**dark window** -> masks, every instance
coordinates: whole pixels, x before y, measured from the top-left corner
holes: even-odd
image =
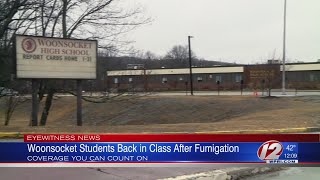
[[[222,82],[222,77],[219,75],[217,75],[216,78],[216,82],[219,82],[217,81]]]
[[[311,81],[315,81],[315,75],[314,74],[310,74],[309,77],[310,82]]]
[[[241,82],[242,78],[242,75],[236,75],[235,80],[237,83]]]
[[[167,83],[167,81],[168,81],[166,77],[163,77],[162,79],[162,83]]]
[[[118,78],[114,78],[114,84],[118,84],[119,82]]]

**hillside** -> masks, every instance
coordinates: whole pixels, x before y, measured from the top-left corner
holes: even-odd
[[[319,125],[320,113],[318,108],[320,103],[319,97],[271,98],[273,99],[264,98],[229,96],[181,96],[177,97],[171,96],[145,96],[140,98],[130,99],[124,99],[101,104],[85,102],[83,104],[83,113],[84,127],[76,127],[76,109],[75,107],[76,101],[74,97],[63,97],[55,98],[46,127],[34,128],[28,127],[31,109],[31,102],[30,100],[20,105],[16,110],[8,127],[3,126],[3,111],[1,111],[0,118],[1,123],[0,127],[0,131],[30,131],[67,132],[132,132],[137,133],[146,132],[187,132],[223,130],[264,129],[294,128],[315,126]],[[5,108],[2,100],[1,109]]]

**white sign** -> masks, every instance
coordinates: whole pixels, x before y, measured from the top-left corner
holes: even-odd
[[[64,39],[58,38],[49,38],[30,36],[26,36],[16,35],[16,72],[17,78],[45,78],[68,79],[96,79],[97,45],[97,41],[91,40]]]

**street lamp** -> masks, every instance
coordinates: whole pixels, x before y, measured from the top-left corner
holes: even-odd
[[[284,21],[283,38],[283,54],[282,71],[282,95],[285,95],[286,93],[285,81],[286,75],[285,71],[286,71],[285,65],[286,57],[286,51],[285,53],[286,49],[286,10],[287,0],[284,0]]]
[[[189,63],[190,77],[190,83],[191,95],[193,95],[193,82],[192,69],[192,65],[191,50],[191,46],[190,39],[194,37],[192,36],[188,36],[188,40],[189,52]]]

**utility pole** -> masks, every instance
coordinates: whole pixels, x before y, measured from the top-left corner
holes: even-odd
[[[283,54],[282,71],[282,95],[286,95],[286,81],[285,83],[286,79],[286,71],[285,73],[286,69],[285,67],[286,57],[286,10],[287,0],[284,0],[284,21],[283,38]]]
[[[194,37],[190,36],[188,36],[188,40],[189,52],[189,62],[190,76],[190,85],[191,95],[193,95],[193,80],[192,69],[192,65],[191,50],[191,46],[190,39]]]

